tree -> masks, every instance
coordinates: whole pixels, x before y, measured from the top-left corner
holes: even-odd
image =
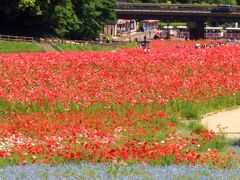
[[[115,13],[114,8],[116,5],[116,0],[107,0],[109,1],[101,0],[0,0],[0,19],[3,25],[0,30],[6,27],[10,30],[12,28],[14,32],[25,33],[23,32],[45,31],[50,33],[54,33],[58,36],[62,37],[66,36],[70,34],[79,39],[83,38],[87,39],[91,38],[95,38],[98,34],[103,28],[104,23],[110,23],[115,21]]]
[[[72,0],[64,0],[63,2],[58,4],[59,5],[54,6],[53,11],[50,16],[51,26],[55,33],[61,37],[62,37],[67,34],[71,32],[69,31],[75,31],[79,29],[81,23],[75,13],[73,9],[73,5],[71,1]]]
[[[107,0],[109,1],[101,0],[73,0],[74,6],[74,10],[77,16],[81,22],[81,26],[78,30],[74,32],[75,37],[79,37],[79,36],[85,39],[95,39],[102,30],[105,22],[106,23],[110,23],[115,21],[115,15],[114,8],[116,5],[116,1],[114,0]]]
[[[1,0],[0,3],[0,16],[1,22],[13,22],[18,15],[19,12],[18,7],[18,3],[17,5],[18,0],[13,0],[9,2],[9,0]]]
[[[42,13],[42,12],[39,5],[36,0],[20,0],[18,4],[18,6],[19,10],[24,11],[29,11],[27,12],[33,15],[41,15]]]

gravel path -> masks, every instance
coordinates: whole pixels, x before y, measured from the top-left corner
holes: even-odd
[[[210,129],[216,132],[220,132],[219,131],[218,127],[220,124],[223,129],[224,127],[223,132],[226,133],[227,137],[232,138],[240,138],[240,108],[236,109],[235,109],[227,111],[219,112],[205,116],[202,120],[203,124],[205,125]]]

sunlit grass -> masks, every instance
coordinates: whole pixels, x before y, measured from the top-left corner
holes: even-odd
[[[109,46],[104,46],[99,44],[93,45],[94,44],[87,45],[75,44],[57,43],[51,45],[56,49],[60,51],[103,51],[114,50],[128,48],[135,48],[137,46],[136,42],[130,42],[122,45],[118,45],[116,46],[113,44],[109,44]]]
[[[37,43],[26,42],[12,41],[8,41],[0,40],[0,53],[8,53],[25,52],[40,52],[42,51],[41,47],[37,45]]]

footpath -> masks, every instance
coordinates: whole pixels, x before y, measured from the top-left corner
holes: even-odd
[[[40,42],[39,45],[42,49],[42,51],[47,52],[56,52],[58,51],[49,44],[50,43],[44,42]]]
[[[216,132],[219,132],[219,128],[220,126],[228,138],[240,138],[240,108],[236,109],[234,109],[232,110],[219,112],[212,114],[207,115],[202,119],[202,123],[207,126],[209,130],[212,130]]]

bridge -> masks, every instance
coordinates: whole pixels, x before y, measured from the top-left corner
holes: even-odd
[[[224,11],[215,11],[220,7],[217,5],[207,5],[209,6],[204,5],[182,4],[174,4],[152,3],[119,3],[115,9],[118,19],[135,19],[139,20],[152,19],[160,20],[170,22],[183,21],[187,22],[190,30],[191,38],[194,39],[204,38],[204,26],[207,21],[217,22],[221,21],[222,22],[236,22],[240,20],[240,6],[231,6],[231,11],[228,12]]]

